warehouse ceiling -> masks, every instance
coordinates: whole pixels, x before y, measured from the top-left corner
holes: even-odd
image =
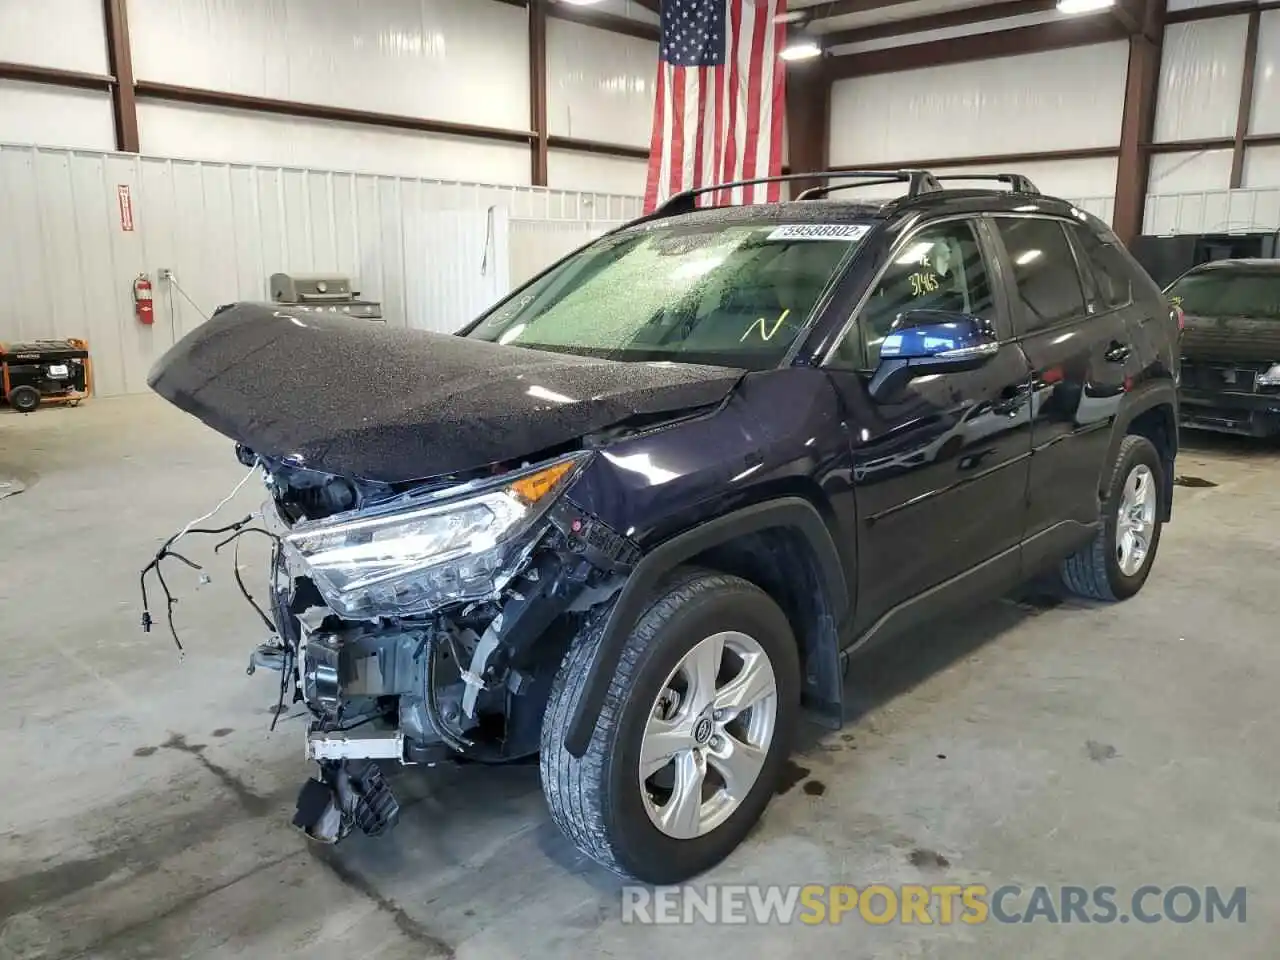
[[[823,32],[847,29],[889,22],[906,20],[959,10],[999,5],[1003,0],[904,0],[824,0],[790,0],[788,7],[793,12],[802,10],[813,14],[813,29]]]

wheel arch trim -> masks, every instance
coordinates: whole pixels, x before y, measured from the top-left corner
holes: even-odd
[[[830,530],[818,510],[805,498],[791,496],[766,501],[723,515],[664,541],[646,554],[632,571],[608,613],[584,685],[565,734],[564,747],[572,756],[581,758],[587,750],[632,625],[641,616],[656,584],[673,568],[708,549],[748,534],[775,528],[791,528],[799,531],[813,550],[819,566],[826,599],[835,622],[840,624],[849,606],[848,588],[843,566]]]
[[[1171,380],[1162,379],[1148,382],[1125,397],[1125,401],[1117,415],[1103,471],[1108,474],[1118,455],[1121,443],[1135,420],[1143,414],[1160,406],[1168,406],[1170,413],[1170,440],[1172,457],[1176,459],[1179,443],[1179,405],[1177,389]],[[1167,521],[1171,518],[1173,485],[1174,478],[1172,470],[1166,470],[1163,485],[1162,519]],[[1100,477],[1100,488],[1103,481]]]

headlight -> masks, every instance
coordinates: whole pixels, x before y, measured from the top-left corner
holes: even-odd
[[[521,558],[524,536],[572,480],[587,456],[578,454],[487,482],[425,500],[411,497],[363,512],[297,524],[284,538],[285,549],[304,564],[326,602],[341,616],[357,618],[427,613],[447,603],[490,597],[512,575]]]
[[[1256,380],[1256,385],[1260,387],[1280,387],[1280,364],[1275,364],[1263,373],[1259,374]]]

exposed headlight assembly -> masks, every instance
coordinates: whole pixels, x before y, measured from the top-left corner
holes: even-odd
[[[425,498],[411,496],[366,510],[298,524],[283,538],[287,552],[303,564],[327,603],[343,617],[405,616],[430,612],[448,603],[480,599],[493,595],[516,571],[530,540],[526,535],[578,473],[588,454],[582,453]]]
[[[1276,364],[1257,376],[1256,385],[1260,387],[1280,387],[1280,364]]]

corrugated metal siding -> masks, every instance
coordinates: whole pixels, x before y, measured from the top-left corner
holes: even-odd
[[[620,226],[622,222],[580,221],[513,220],[510,225],[510,274],[512,286],[519,285],[539,273],[546,267],[611,229]]]
[[[1143,233],[1155,235],[1265,232],[1280,229],[1280,188],[1234,189],[1165,194],[1149,194],[1146,199]]]
[[[382,300],[388,322],[440,329],[465,320],[505,291],[509,261],[505,218],[611,224],[640,215],[639,197],[389,177],[320,170],[203,162],[0,144],[0,282],[7,294],[0,312],[0,339],[83,336],[91,341],[100,396],[145,391],[145,375],[156,358],[221,302],[267,298],[266,279],[273,272],[337,271],[352,275],[366,295]],[[156,323],[148,328],[134,320],[131,283],[139,272],[150,273],[156,296]],[[117,196],[119,184],[131,189],[135,230],[122,231]],[[174,271],[176,287],[158,280],[162,267]]]

